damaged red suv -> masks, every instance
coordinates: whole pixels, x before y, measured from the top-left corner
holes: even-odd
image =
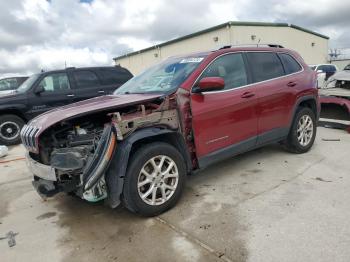
[[[267,144],[279,142],[292,152],[299,153],[307,152],[313,145],[320,108],[315,74],[296,52],[277,46],[265,47],[226,47],[215,51],[170,58],[131,79],[111,95],[90,99],[49,111],[32,120],[21,132],[22,141],[28,151],[27,157],[28,165],[34,176],[33,185],[41,196],[50,197],[60,192],[74,193],[83,199],[93,202],[104,199],[113,209],[121,203],[131,211],[146,216],[152,216],[162,213],[175,205],[183,191],[187,174],[222,160]]]

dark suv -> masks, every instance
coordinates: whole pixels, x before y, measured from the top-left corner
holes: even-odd
[[[132,75],[127,69],[120,67],[92,67],[88,68],[69,68],[61,70],[45,72],[33,75],[24,82],[17,90],[3,94],[0,93],[0,145],[11,145],[20,143],[20,131],[24,124],[28,121],[42,113],[57,107],[94,97],[112,93],[120,86],[130,79]]]
[[[288,49],[267,47],[228,47],[220,50],[170,58],[131,79],[112,95],[91,99],[57,109],[33,119],[21,132],[22,140],[28,151],[27,160],[34,177],[33,184],[40,195],[47,197],[60,192],[73,193],[88,201],[94,202],[104,199],[112,208],[122,203],[131,211],[147,216],[156,215],[174,206],[182,192],[187,174],[229,157],[272,143],[279,142],[292,152],[299,153],[307,152],[313,145],[320,108],[316,83],[316,73],[309,68],[298,54]]]

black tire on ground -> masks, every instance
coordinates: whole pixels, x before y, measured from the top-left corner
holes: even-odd
[[[5,146],[20,144],[21,142],[20,135],[20,131],[24,125],[25,123],[23,119],[15,115],[9,114],[5,114],[7,115],[1,115],[0,118],[0,145],[7,145]]]
[[[317,126],[316,118],[315,114],[310,108],[306,107],[299,107],[296,113],[288,136],[285,142],[285,146],[288,151],[299,154],[304,153],[309,151],[313,145],[316,136]],[[302,144],[298,139],[298,125],[300,120],[305,116],[310,118],[312,121],[312,135],[310,141],[306,145],[302,145]]]
[[[156,142],[147,144],[139,149],[131,156],[124,182],[122,198],[124,206],[129,210],[142,216],[156,216],[166,211],[174,206],[180,198],[185,185],[186,177],[186,170],[184,158],[177,149],[169,144],[161,142]],[[168,200],[158,205],[153,205],[145,202],[139,194],[138,185],[140,172],[146,163],[153,158],[160,156],[166,156],[175,163],[178,173],[178,180],[176,188]],[[161,193],[159,188],[157,196]],[[149,187],[146,191],[152,186],[150,184]]]

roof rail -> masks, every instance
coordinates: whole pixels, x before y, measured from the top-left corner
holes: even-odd
[[[219,49],[219,50],[224,49],[232,48],[237,47],[264,47],[281,48],[285,48],[281,45],[277,44],[241,44],[239,45],[226,45],[220,48]]]

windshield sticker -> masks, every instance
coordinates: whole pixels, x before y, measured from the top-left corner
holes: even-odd
[[[180,64],[183,63],[199,63],[205,58],[201,57],[193,57],[191,58],[186,58],[181,60],[180,63]]]

